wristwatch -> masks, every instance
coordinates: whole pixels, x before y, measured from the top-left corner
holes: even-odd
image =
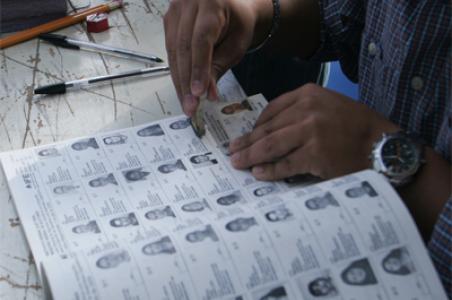
[[[394,187],[398,187],[402,186],[410,182],[413,177],[425,162],[424,157],[424,145],[419,139],[402,131],[394,133],[384,133],[381,139],[374,144],[370,158],[372,162],[374,170],[384,175]]]

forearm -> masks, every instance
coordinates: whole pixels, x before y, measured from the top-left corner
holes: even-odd
[[[312,55],[318,49],[320,41],[320,8],[317,0],[280,0],[281,17],[279,27],[266,46],[266,50],[279,54],[287,54],[296,55],[302,58],[306,58]],[[255,7],[257,12],[257,18],[253,40],[253,47],[264,41],[270,31],[273,15],[272,0],[254,0]]]
[[[451,194],[451,165],[432,149],[427,147],[425,153],[426,162],[414,179],[410,184],[399,189],[399,192],[412,215],[425,241],[429,240],[434,226],[438,217]]]

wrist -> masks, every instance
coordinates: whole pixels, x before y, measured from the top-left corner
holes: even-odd
[[[451,191],[452,173],[451,164],[433,149],[429,147],[425,147],[425,163],[410,183],[397,189],[407,207],[411,213],[425,241],[428,241],[434,226],[447,200],[452,196]]]
[[[379,141],[373,145],[373,148],[371,157],[374,170],[384,175],[394,187],[401,187],[411,182],[424,163],[424,143],[418,138],[407,132],[401,131],[392,134],[384,133]]]
[[[267,38],[272,28],[273,18],[274,13],[273,8],[272,0],[252,0],[251,3],[252,8],[255,13],[255,17],[254,32],[252,42],[249,49],[254,49],[263,43]]]
[[[367,158],[367,167],[373,170],[373,163],[371,157],[374,146],[377,143],[382,139],[383,134],[390,134],[395,133],[401,130],[401,128],[395,124],[387,120],[378,114],[375,114],[371,119],[370,117],[369,127],[366,141],[365,146],[365,152],[367,155],[366,160]]]

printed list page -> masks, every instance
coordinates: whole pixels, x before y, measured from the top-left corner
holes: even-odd
[[[338,179],[302,188],[296,188],[282,194],[272,194],[237,208],[207,215],[195,221],[180,222],[175,226],[160,227],[160,231],[154,235],[93,246],[77,253],[62,262],[56,259],[44,263],[55,298],[78,299],[205,299],[380,299],[448,299],[415,226],[402,202],[383,177],[372,171],[364,171]]]

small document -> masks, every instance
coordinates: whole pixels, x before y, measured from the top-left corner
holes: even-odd
[[[0,160],[24,230],[49,297],[56,299],[163,299],[167,300],[210,299],[245,300],[286,299],[448,299],[413,221],[400,198],[383,177],[372,171],[364,171],[321,183],[304,174],[278,182],[259,182],[247,171],[238,171],[231,167],[227,149],[231,140],[250,131],[267,103],[261,95],[226,102],[209,103],[204,113],[208,133],[201,140],[196,136],[187,117],[182,115],[130,128],[97,134],[57,143],[0,154]]]

